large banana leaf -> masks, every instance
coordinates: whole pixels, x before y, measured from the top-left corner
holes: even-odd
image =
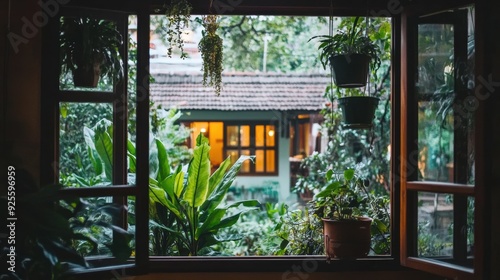
[[[158,139],[156,139],[155,142],[157,147],[158,159],[158,166],[157,179],[158,181],[162,181],[169,176],[171,172],[170,168],[170,164],[168,159],[167,152],[163,143]]]
[[[188,204],[191,207],[198,207],[204,203],[208,192],[208,188],[210,172],[210,164],[209,153],[210,147],[207,142],[205,142],[202,140],[197,140],[201,145],[196,146],[194,150],[193,157],[189,165],[188,170],[188,176],[186,188],[183,198]],[[202,137],[201,133],[198,138]]]

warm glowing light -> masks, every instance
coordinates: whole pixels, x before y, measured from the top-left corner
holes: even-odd
[[[269,130],[268,133],[269,136],[272,137],[274,136],[274,130]]]
[[[206,133],[206,128],[201,128],[200,131],[202,133]]]

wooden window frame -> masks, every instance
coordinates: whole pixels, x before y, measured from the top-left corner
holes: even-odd
[[[224,125],[223,132],[223,140],[224,144],[223,151],[223,155],[226,155],[228,150],[238,150],[240,156],[241,154],[241,150],[250,150],[250,154],[254,155],[256,150],[264,150],[264,152],[271,150],[275,152],[274,160],[275,172],[256,172],[255,164],[250,164],[250,172],[244,172],[240,171],[240,176],[275,176],[279,175],[279,128],[277,124],[267,122],[245,121],[223,121]],[[250,145],[247,147],[243,147],[239,144],[235,146],[228,146],[226,141],[227,139],[227,126],[250,126]],[[255,129],[257,125],[268,126],[273,125],[275,128],[275,146],[270,146],[265,145],[262,147],[257,147],[255,144]],[[264,169],[266,169],[266,162],[264,159]]]
[[[400,117],[401,125],[400,168],[399,172],[401,180],[400,233],[400,262],[404,266],[455,279],[479,279],[483,273],[481,261],[484,250],[482,236],[484,235],[480,219],[483,207],[479,202],[484,200],[482,196],[484,183],[480,177],[481,172],[482,152],[481,140],[484,134],[480,119],[483,112],[483,104],[481,104],[475,113],[475,132],[474,147],[476,154],[476,178],[474,186],[466,184],[466,167],[460,158],[454,157],[455,164],[454,183],[417,181],[417,172],[410,172],[417,166],[411,166],[410,162],[416,162],[416,153],[411,153],[418,150],[417,144],[417,106],[418,98],[414,88],[417,62],[416,57],[417,51],[416,46],[417,26],[419,22],[418,18],[423,15],[436,13],[475,4],[471,1],[459,1],[460,3],[420,6],[407,9],[401,16],[401,36],[402,40],[401,49],[401,104]],[[459,228],[466,223],[464,216],[466,212],[467,198],[472,196],[475,200],[474,239],[474,259],[472,268],[461,265],[425,258],[416,257],[417,225],[418,192],[425,192],[444,193],[453,194],[454,232],[453,242],[454,246],[453,259],[466,259],[465,246],[462,241],[467,237],[459,237]],[[461,149],[467,149],[459,134],[454,136],[454,154],[457,155]],[[455,32],[460,36],[467,35],[465,30],[459,26]],[[476,58],[475,77],[479,75],[481,66]],[[463,100],[464,91],[456,88],[458,100]],[[476,23],[475,30],[475,35],[478,39],[478,28]],[[475,8],[475,14],[476,20],[480,15]]]
[[[317,260],[317,271],[349,271],[400,270],[402,265],[433,272],[442,275],[455,275],[455,269],[451,267],[443,267],[439,264],[422,262],[408,257],[407,250],[407,194],[414,188],[422,189],[426,187],[406,183],[409,114],[413,111],[409,106],[408,86],[412,71],[409,66],[412,62],[409,56],[412,50],[407,38],[411,17],[415,10],[407,6],[401,14],[392,14],[393,35],[392,58],[402,63],[392,63],[391,109],[391,208],[397,211],[392,211],[392,256],[385,258],[375,258],[345,263],[333,262],[327,265],[324,261],[302,256],[294,256],[279,258],[225,258],[217,259],[195,258],[150,258],[148,254],[148,187],[149,118],[139,117],[137,121],[137,165],[142,167],[137,170],[136,186],[118,185],[112,188],[91,187],[92,193],[76,189],[66,192],[82,196],[135,196],[137,200],[136,209],[137,221],[135,258],[130,259],[133,265],[130,271],[135,274],[159,271],[222,271],[226,272],[259,271],[290,271],[297,267],[303,267],[304,262]],[[57,39],[57,20],[51,19],[48,25],[43,28],[42,45],[41,150],[40,183],[53,183],[58,175],[57,165],[58,151],[54,141],[57,137],[58,109],[56,95],[57,89],[51,78],[53,73],[58,73],[57,64],[49,61],[48,58],[58,58],[57,50],[53,46]],[[485,206],[486,164],[484,158],[487,143],[483,126],[476,126],[476,183],[473,191],[476,199],[475,226],[475,252],[474,276],[481,280],[484,273],[482,264],[485,260],[485,234],[483,218]],[[273,4],[268,1],[257,1],[250,4],[245,4],[235,7],[228,7],[222,12],[228,14],[305,15],[326,16],[329,12],[329,3],[312,3],[308,5],[293,0],[288,7]],[[99,1],[73,0],[70,5],[98,9],[121,10],[138,15],[138,42],[149,42],[149,16],[161,10],[162,4],[152,4],[148,1],[139,2]],[[149,45],[138,43],[137,86],[137,116],[149,116]],[[347,2],[336,7],[335,16],[365,15],[367,10],[378,11],[386,11],[388,4],[384,1],[369,1]],[[478,1],[482,8],[476,8],[476,47],[478,55],[476,66],[476,76],[487,75],[482,52],[486,49],[484,38],[486,31],[480,30],[485,24],[480,15],[489,6],[483,1]],[[479,124],[484,123],[485,113],[485,105],[482,101],[476,113],[475,123]],[[197,14],[207,13],[207,5],[197,4],[192,13]],[[444,4],[434,1],[419,2],[420,7],[436,7]],[[96,275],[107,272],[88,271],[82,274],[84,280],[91,274]],[[464,186],[464,192],[469,196],[470,190]],[[461,277],[467,278],[471,273],[465,272]],[[456,5],[469,1],[455,1]],[[448,191],[444,185],[443,191]]]

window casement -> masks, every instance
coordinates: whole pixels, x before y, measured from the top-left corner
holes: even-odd
[[[478,188],[475,176],[477,160],[475,138],[481,128],[474,116],[478,113],[480,100],[475,95],[475,47],[474,20],[475,10],[473,5],[463,5],[456,7],[442,7],[438,10],[426,11],[410,8],[402,15],[402,39],[406,47],[402,48],[401,61],[402,92],[401,117],[401,156],[400,160],[401,196],[400,229],[401,263],[406,266],[427,271],[439,275],[455,279],[468,279],[477,275],[478,264],[475,260],[477,253],[482,251],[481,244],[477,237],[479,233],[475,222]]]
[[[481,125],[474,125],[474,134],[468,129],[458,129],[439,137],[448,139],[448,157],[438,157],[449,160],[439,173],[421,172],[419,168],[428,163],[421,161],[419,155],[426,154],[426,159],[435,157],[429,150],[433,143],[421,144],[426,138],[419,134],[418,128],[424,125],[418,114],[422,110],[437,114],[426,91],[417,91],[419,59],[419,29],[438,30],[451,33],[453,65],[459,70],[460,59],[467,62],[468,48],[462,44],[468,44],[467,32],[470,14],[454,7],[443,7],[442,18],[433,11],[418,12],[407,6],[402,13],[393,15],[393,57],[400,56],[392,66],[392,109],[391,178],[393,227],[392,232],[392,256],[346,263],[334,262],[327,264],[324,258],[297,256],[290,257],[220,258],[150,258],[148,253],[149,243],[149,196],[149,55],[150,11],[156,11],[156,7],[149,7],[149,0],[126,7],[137,13],[137,70],[135,86],[136,126],[136,176],[134,182],[129,182],[127,175],[127,107],[131,99],[127,92],[127,74],[107,92],[89,91],[78,89],[68,91],[61,88],[59,80],[60,66],[53,61],[59,61],[58,43],[60,16],[96,16],[114,21],[124,38],[127,38],[128,13],[84,9],[80,7],[61,9],[59,15],[53,18],[44,29],[42,56],[42,92],[41,121],[42,141],[41,180],[43,184],[59,182],[60,140],[60,131],[61,108],[68,103],[104,104],[112,117],[113,127],[112,181],[110,185],[67,188],[62,193],[82,197],[110,197],[115,203],[126,204],[128,198],[135,198],[135,255],[125,267],[134,267],[136,273],[146,273],[150,271],[270,271],[287,272],[291,271],[310,272],[311,264],[318,271],[361,270],[399,269],[399,264],[451,278],[469,278],[478,273],[478,254],[484,252],[477,223],[471,224],[468,215],[478,197],[482,181],[479,177],[474,181],[473,170],[479,170],[477,165],[472,164],[469,157],[471,146],[477,153],[475,137],[482,137]],[[418,246],[420,201],[430,198],[438,210],[446,209],[452,214],[447,227],[452,233],[451,243],[454,249],[436,257],[423,254]],[[240,155],[248,147],[253,153],[260,149],[264,155],[274,149],[275,169],[277,173],[277,142],[272,146],[266,140],[262,146],[257,146],[255,135],[253,141],[246,142],[239,140],[234,147]],[[459,76],[453,76],[452,104],[463,103],[467,96],[467,86],[457,82]],[[291,12],[325,16],[328,12],[328,6],[313,4],[307,9],[289,8]],[[341,13],[365,14],[368,7],[344,7]],[[228,124],[224,127],[241,139],[240,129],[247,124]],[[259,8],[243,5],[232,12],[255,13]],[[116,221],[117,226],[126,227],[127,216],[124,212],[123,218]],[[481,206],[476,203],[473,216],[480,215]],[[472,244],[467,242],[472,227],[475,237]],[[247,130],[257,134],[257,125],[249,125]],[[121,49],[123,57],[127,57],[127,43]],[[460,111],[450,110],[451,118],[456,118]],[[269,132],[268,125],[262,123],[264,133]],[[373,10],[383,10],[385,6],[373,7]],[[277,13],[283,13],[287,10],[275,8]],[[267,158],[263,164],[265,171],[267,166]],[[260,13],[272,14],[272,10]],[[479,119],[472,119],[472,123],[477,123]],[[129,73],[125,62],[125,73]],[[442,178],[446,178],[446,182],[439,182]],[[229,132],[224,141],[229,139]]]
[[[242,155],[255,155],[255,163],[246,162],[242,167],[240,171],[240,175],[274,175],[278,174],[277,162],[278,148],[276,126],[263,123],[238,123],[224,122],[224,147],[223,152],[226,157],[230,157],[233,164]]]
[[[41,184],[62,184],[66,186],[61,192],[62,196],[80,197],[92,201],[98,200],[126,206],[129,200],[134,200],[136,226],[133,251],[136,258],[125,262],[118,262],[113,256],[100,254],[89,256],[89,261],[97,267],[105,267],[110,269],[139,268],[143,269],[147,265],[148,249],[148,203],[149,157],[149,118],[137,119],[135,143],[136,158],[133,164],[128,158],[127,151],[130,131],[128,131],[128,107],[134,106],[138,115],[145,115],[149,114],[148,79],[148,59],[140,58],[138,65],[129,65],[126,58],[129,54],[128,33],[129,13],[77,8],[63,6],[57,15],[53,17],[44,29],[44,42],[42,52],[42,100],[41,113],[42,133]],[[115,28],[122,45],[118,47],[123,67],[123,73],[116,78],[102,78],[97,87],[75,87],[71,71],[65,72],[60,59],[61,49],[60,44],[63,31],[63,23],[69,19],[78,21],[109,24]],[[82,158],[72,156],[72,150],[87,146],[89,139],[83,139],[84,131],[90,132],[86,136],[92,136],[99,129],[105,130],[105,137],[99,138],[99,146],[94,148],[107,160],[98,171],[90,170],[82,165]],[[138,36],[144,41],[149,40],[149,15],[139,17]],[[128,209],[124,207],[120,216],[112,218],[115,225],[127,230]],[[63,168],[74,168],[64,172],[76,174],[71,178],[61,178]],[[132,179],[127,175],[132,166],[142,166],[136,169],[136,176]],[[77,119],[74,110],[79,110],[86,119]],[[100,124],[94,131],[88,127],[89,123]],[[134,76],[130,75],[130,66],[137,69]],[[138,46],[137,52],[144,53],[141,49],[148,46]],[[111,234],[111,240],[116,237]],[[84,172],[87,176],[81,176]]]

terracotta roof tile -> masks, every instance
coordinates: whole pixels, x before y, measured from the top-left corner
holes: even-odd
[[[160,104],[165,108],[176,106],[181,109],[200,110],[246,111],[252,110],[305,111],[319,111],[327,101],[323,97],[324,90],[330,79],[327,75],[315,74],[308,74],[300,75],[268,73],[262,74],[242,74],[234,73],[222,75],[223,87],[220,96],[216,96],[211,87],[202,87],[202,74],[154,74],[155,82],[151,84],[151,98],[156,104]]]

